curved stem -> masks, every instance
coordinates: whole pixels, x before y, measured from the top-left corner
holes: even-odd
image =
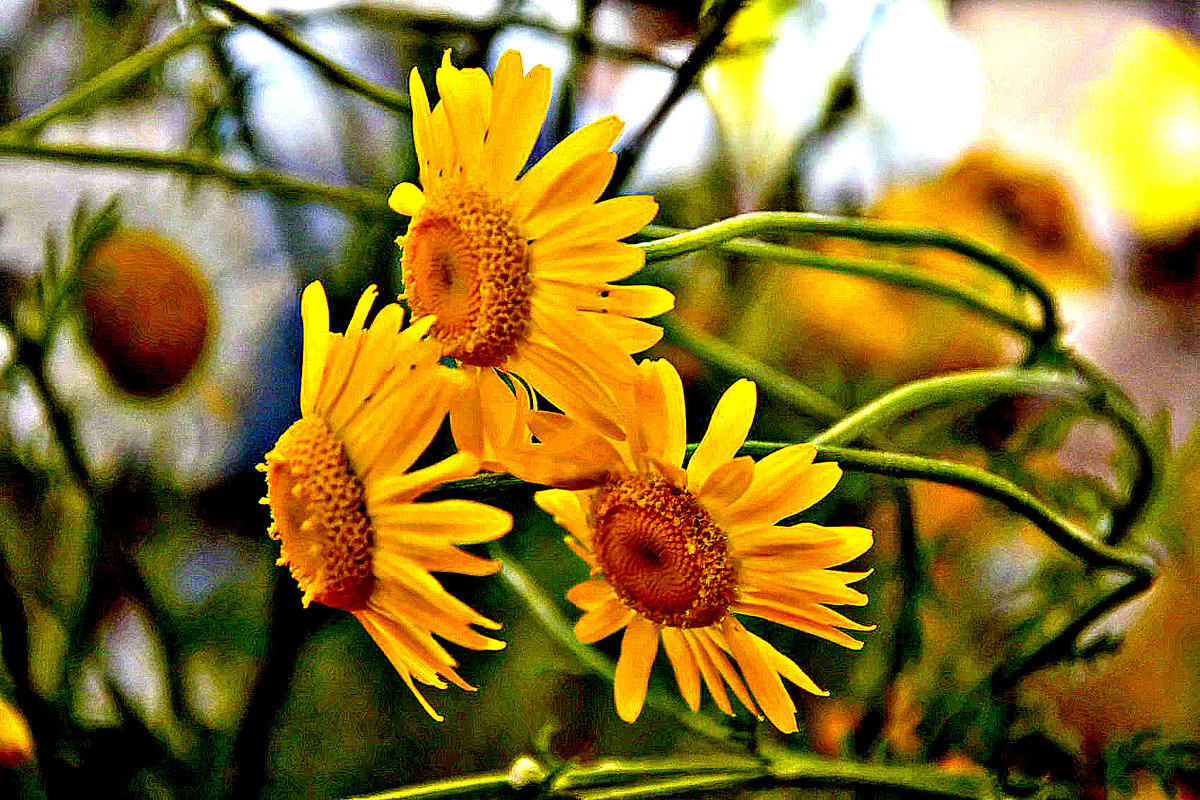
[[[230,0],[200,0],[203,4],[227,14],[232,20],[249,25],[313,65],[322,76],[332,83],[362,96],[385,108],[400,114],[411,113],[411,105],[408,96],[394,90],[379,86],[344,68],[299,40],[288,27],[276,21],[265,18],[251,12]]]
[[[1084,385],[1060,373],[1043,370],[997,369],[966,371],[913,382],[900,386],[857,410],[826,430],[813,437],[812,443],[816,445],[849,442],[896,419],[937,404],[973,399],[988,400],[999,396],[1016,395],[1048,396],[1071,401],[1084,407],[1089,407],[1083,397]]]
[[[195,44],[207,39],[225,26],[209,20],[201,20],[195,24],[179,29],[157,43],[142,49],[110,67],[66,94],[56,101],[26,117],[14,121],[0,130],[0,136],[34,138],[44,127],[56,119],[80,109],[109,93],[132,82],[148,71]]]
[[[833,272],[870,278],[888,284],[916,290],[953,303],[1032,341],[1043,334],[1040,328],[994,305],[980,294],[916,270],[911,266],[870,259],[835,256],[778,244],[738,239],[715,245],[716,249],[730,255],[788,265],[808,267]],[[649,225],[642,233],[667,235],[680,230]]]
[[[201,178],[219,180],[237,189],[263,191],[278,197],[294,200],[317,200],[353,213],[369,216],[385,216],[391,213],[383,194],[353,187],[314,183],[263,170],[237,171],[212,160],[184,153],[170,154],[132,148],[98,147],[74,144],[49,145],[37,143],[0,139],[0,156],[16,156],[82,164],[106,165],[139,169],[160,170]]]
[[[836,217],[800,212],[751,212],[640,245],[645,251],[648,262],[671,258],[723,243],[739,237],[782,232],[813,234],[913,247],[933,247],[957,253],[994,271],[1034,297],[1041,309],[1042,323],[1033,342],[1035,354],[1060,334],[1061,326],[1053,295],[1019,263],[999,252],[969,238],[945,231],[870,220]]]
[[[1159,470],[1156,456],[1150,445],[1135,411],[1102,386],[1096,392],[1087,384],[1064,374],[1047,370],[999,369],[966,371],[906,384],[871,402],[813,438],[813,444],[820,445],[851,441],[867,431],[923,408],[939,403],[1022,394],[1056,398],[1073,404],[1108,422],[1133,447],[1137,464],[1128,495],[1124,503],[1113,510],[1105,541],[1117,545],[1151,496]]]
[[[1091,566],[1114,568],[1132,576],[1153,580],[1157,572],[1156,564],[1151,558],[1107,545],[1082,530],[1031,494],[1010,481],[986,470],[951,461],[926,458],[904,454],[821,445],[817,447],[819,457],[834,461],[853,470],[899,478],[917,478],[965,488],[1000,502],[1040,527],[1058,544]],[[765,455],[788,445],[784,443],[748,441],[740,452],[757,456]]]

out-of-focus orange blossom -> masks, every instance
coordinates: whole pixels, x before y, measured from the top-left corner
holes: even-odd
[[[188,378],[204,353],[214,326],[210,286],[180,247],[156,232],[135,228],[119,228],[95,246],[79,275],[79,299],[85,339],[117,389],[140,400],[165,396]]]
[[[1140,234],[1150,239],[1173,238],[1200,222],[1200,47],[1184,34],[1140,23],[1129,27],[1116,48],[1107,73],[1089,87],[1076,128],[1080,149],[1094,157],[1098,168],[1111,193],[1111,198]]]
[[[998,328],[972,313],[909,289],[885,285],[865,278],[797,268],[786,276],[786,319],[800,331],[789,365],[800,374],[835,356],[851,372],[866,372],[888,380],[905,380],[948,370],[997,365],[1005,359],[1005,345]],[[994,148],[982,146],[969,152],[939,177],[913,186],[895,187],[884,194],[870,212],[872,218],[955,232],[979,241],[1020,261],[1054,289],[1098,287],[1108,279],[1105,257],[1088,236],[1069,188],[1052,172]],[[818,242],[819,250],[837,255],[878,259],[909,265],[985,296],[991,303],[1019,312],[1017,297],[1006,280],[954,254],[934,249],[899,249],[838,240]]]

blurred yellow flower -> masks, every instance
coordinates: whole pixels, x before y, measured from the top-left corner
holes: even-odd
[[[813,505],[831,491],[842,475],[835,463],[812,464],[816,449],[807,443],[787,447],[758,461],[736,455],[750,428],[756,408],[756,384],[741,379],[726,391],[686,469],[681,467],[686,446],[684,397],[679,375],[666,360],[642,361],[633,398],[638,411],[623,443],[609,440],[559,415],[543,413],[530,417],[534,432],[546,449],[541,460],[530,459],[529,475],[577,484],[587,476],[568,472],[585,464],[593,477],[590,488],[543,490],[534,500],[568,531],[567,545],[592,568],[592,578],[568,591],[567,598],[585,612],[574,628],[581,643],[591,643],[625,629],[613,689],[620,718],[632,722],[640,714],[660,639],[672,665],[683,698],[693,711],[699,707],[702,680],[723,712],[733,714],[725,684],[755,716],[762,712],[782,732],[796,732],[796,708],[780,677],[812,693],[827,695],[789,658],[744,627],[735,614],[758,616],[857,650],[863,644],[844,632],[872,630],[827,607],[831,604],[865,605],[867,596],[848,586],[870,573],[831,570],[863,554],[872,545],[872,531],[857,527],[825,527],[805,522],[783,527],[774,524]]]
[[[0,770],[17,766],[29,760],[33,756],[34,744],[28,723],[18,708],[5,697],[0,696]]]
[[[558,407],[614,435],[620,435],[619,413],[611,387],[633,382],[634,364],[629,355],[646,349],[661,338],[661,329],[640,320],[672,309],[674,297],[663,288],[609,284],[635,272],[645,263],[642,250],[617,241],[640,230],[658,212],[655,200],[645,195],[618,197],[596,203],[615,170],[616,155],[610,151],[624,123],[612,115],[575,131],[520,176],[545,118],[550,96],[550,72],[540,64],[525,74],[519,52],[509,50],[498,60],[493,83],[481,69],[455,69],[448,50],[435,78],[442,100],[430,111],[425,88],[416,69],[410,75],[414,138],[423,189],[405,182],[395,187],[388,202],[397,213],[412,217],[407,234],[400,239],[405,296],[417,319],[437,315],[430,333],[473,383],[466,401],[450,409],[455,438],[460,443],[478,441],[485,421],[478,377],[494,368],[517,372]]]
[[[1021,262],[1054,288],[1065,289],[1101,286],[1108,280],[1105,259],[1084,228],[1075,199],[1061,177],[1047,167],[993,146],[981,145],[970,150],[937,178],[912,186],[897,186],[884,193],[872,210],[871,217],[945,229],[974,238]],[[922,252],[919,262],[924,266],[941,267],[949,277],[963,277],[962,261],[949,255],[939,264]]]
[[[1200,221],[1200,48],[1185,35],[1142,23],[1131,26],[1122,37],[1106,75],[1091,86],[1076,127],[1080,148],[1096,157],[1101,174],[1111,190],[1113,203],[1126,215],[1141,234],[1150,238],[1168,238],[1183,232]]]
[[[321,284],[314,282],[303,293],[301,307],[304,332],[300,398],[301,418],[284,432],[259,468],[267,474],[267,498],[273,517],[270,534],[281,541],[280,564],[287,564],[302,590],[305,606],[314,601],[353,613],[387,656],[431,717],[442,720],[414,685],[414,681],[444,689],[448,682],[473,691],[455,672],[456,662],[431,634],[472,649],[500,650],[505,644],[477,633],[472,624],[496,631],[500,626],[447,593],[430,571],[485,575],[495,572],[499,564],[467,553],[454,546],[493,540],[510,530],[509,513],[465,499],[415,503],[416,497],[446,481],[470,476],[478,470],[479,456],[463,452],[411,473],[407,471],[433,438],[453,397],[465,388],[455,372],[438,365],[439,348],[427,338],[432,317],[399,332],[404,313],[396,303],[381,308],[369,329],[363,325],[377,294],[372,286],[361,297],[345,334],[330,333],[328,304]]]

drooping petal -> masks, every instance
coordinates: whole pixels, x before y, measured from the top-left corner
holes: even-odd
[[[754,697],[769,720],[783,733],[793,733],[798,730],[795,717],[796,708],[778,674],[771,664],[769,658],[760,645],[761,639],[748,631],[732,616],[727,616],[722,625],[725,637]]]
[[[658,626],[643,617],[635,616],[628,625],[622,640],[621,652],[614,675],[614,695],[618,714],[625,722],[634,722],[639,715],[645,700],[650,673],[658,648]]]
[[[660,631],[663,645],[673,669],[681,695],[689,708],[693,711],[697,711],[700,703],[701,677],[700,669],[692,652],[678,628],[664,627]]]

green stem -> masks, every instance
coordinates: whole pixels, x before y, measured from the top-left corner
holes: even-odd
[[[411,112],[411,105],[408,96],[394,90],[379,86],[348,70],[300,41],[288,27],[276,21],[264,18],[245,9],[230,0],[200,0],[203,4],[219,10],[236,22],[244,23],[254,28],[310,63],[330,82],[362,96],[398,114],[407,114]]]
[[[1007,395],[1030,395],[1052,397],[1071,403],[1108,422],[1135,449],[1136,469],[1126,501],[1113,510],[1106,539],[1109,544],[1117,544],[1151,496],[1158,472],[1157,460],[1135,411],[1102,386],[1098,390],[1068,375],[1047,370],[999,369],[967,371],[914,382],[899,387],[854,412],[812,439],[818,445],[851,441],[867,432],[896,419],[936,404],[974,399],[982,400]]]
[[[728,372],[751,379],[761,386],[764,391],[781,400],[806,416],[821,422],[828,422],[844,416],[844,411],[837,403],[788,375],[770,367],[729,344],[689,326],[674,315],[660,317],[657,321],[663,328],[666,337],[708,362]]]
[[[611,682],[615,671],[615,666],[595,649],[581,643],[575,635],[572,627],[553,600],[549,598],[534,579],[499,544],[491,543],[487,548],[490,557],[501,562],[500,576],[523,600],[545,630],[588,669]],[[732,734],[729,729],[705,715],[690,710],[661,691],[652,689],[647,693],[646,704],[660,711],[674,716],[692,731],[726,745]]]
[[[483,794],[493,797],[508,796],[515,796],[508,772],[492,772],[440,780],[373,794],[356,796],[345,800],[435,800],[439,798],[455,798]]]
[[[317,200],[363,216],[385,216],[391,213],[382,194],[354,187],[329,185],[301,180],[277,173],[262,170],[240,171],[232,169],[212,160],[184,153],[170,154],[131,148],[104,148],[74,144],[51,145],[0,139],[0,156],[15,156],[91,165],[105,165],[138,169],[158,170],[221,181],[236,189],[263,191],[281,198],[300,201]]]
[[[645,251],[648,262],[671,258],[717,245],[739,237],[788,232],[846,238],[911,247],[933,247],[954,252],[979,263],[1003,276],[1019,289],[1029,292],[1041,307],[1042,323],[1033,342],[1035,352],[1058,337],[1061,328],[1056,305],[1051,293],[1018,262],[993,249],[973,240],[947,231],[902,225],[872,220],[835,217],[799,212],[751,212],[640,245]]]
[[[809,267],[842,274],[861,276],[889,284],[917,290],[955,304],[1028,339],[1034,340],[1043,335],[1040,328],[994,305],[981,295],[932,275],[915,270],[912,266],[875,260],[830,255],[783,245],[740,239],[736,239],[713,246],[725,254],[788,265]],[[643,234],[666,236],[681,232],[677,229],[651,225],[643,229]]]
[[[1094,411],[1107,419],[1124,434],[1124,438],[1133,446],[1136,466],[1127,501],[1112,512],[1110,528],[1105,537],[1107,544],[1117,545],[1123,540],[1137,517],[1149,502],[1162,471],[1158,453],[1150,446],[1150,438],[1131,398],[1114,382],[1089,361],[1073,353],[1068,353],[1069,364],[1083,379],[1096,388],[1098,394],[1093,400]]]
[[[1151,579],[1157,572],[1155,562],[1147,556],[1109,546],[1079,528],[1039,499],[1010,481],[986,470],[956,462],[897,453],[828,446],[817,446],[819,456],[853,470],[899,478],[916,478],[968,489],[982,496],[998,501],[1042,528],[1052,540],[1093,567],[1112,567],[1132,576]],[[760,457],[788,445],[782,443],[748,441],[740,452]]]
[[[1083,396],[1086,387],[1082,383],[1060,373],[1044,370],[997,369],[966,371],[913,382],[900,386],[857,410],[813,438],[812,443],[817,445],[842,443],[854,440],[897,419],[934,405],[969,400],[989,400],[1000,396],[1017,395],[1048,396],[1070,401],[1084,407],[1089,407]]]
[[[986,775],[955,774],[929,766],[896,766],[883,764],[828,760],[789,752],[769,760],[769,773],[774,782],[792,785],[862,789],[913,796],[976,799],[995,797],[992,779]]]
[[[622,761],[606,759],[592,766],[567,766],[556,773],[543,769],[544,778],[522,787],[515,786],[507,772],[490,772],[429,782],[379,793],[359,796],[346,800],[420,800],[487,793],[493,797],[515,797],[523,791],[536,790],[527,796],[584,800],[692,795],[733,787],[762,788],[793,786],[848,790],[858,789],[907,796],[954,798],[981,800],[995,796],[993,781],[985,774],[955,774],[929,766],[901,766],[822,759],[786,751],[759,760],[735,757],[699,760],[689,756]]]
[[[125,85],[129,84],[145,73],[195,44],[207,39],[224,26],[208,20],[202,20],[192,25],[179,29],[158,43],[142,49],[100,73],[44,108],[24,118],[16,120],[0,130],[0,137],[7,136],[24,139],[35,137],[52,121],[80,109]]]

